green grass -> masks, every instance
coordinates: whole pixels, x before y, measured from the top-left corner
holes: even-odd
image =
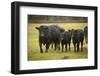
[[[56,51],[50,47],[48,51],[48,53],[45,53],[41,54],[40,52],[38,40],[38,34],[39,36],[38,30],[35,29],[35,27],[39,27],[41,25],[39,24],[33,24],[29,23],[28,26],[28,59],[29,61],[38,60],[52,60],[67,59],[75,59],[88,58],[88,52],[86,48],[87,46],[84,41],[84,47],[83,52],[75,53],[73,50],[73,46],[71,42],[71,51],[69,52],[70,51],[67,52],[63,52],[62,54],[61,50],[59,50],[61,51],[57,50]],[[60,27],[66,29],[64,30],[75,29],[82,29],[88,24],[86,23],[58,23],[60,24],[54,23],[56,24]],[[45,46],[43,46],[43,50],[45,50]],[[48,24],[50,23],[46,24],[46,25],[50,25],[52,23]]]

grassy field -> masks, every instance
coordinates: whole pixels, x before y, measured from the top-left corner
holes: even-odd
[[[28,59],[29,61],[40,60],[52,60],[67,59],[77,59],[88,58],[88,53],[87,46],[84,41],[84,47],[83,52],[76,53],[74,52],[72,42],[71,45],[71,51],[69,52],[63,52],[62,54],[61,50],[59,50],[61,51],[57,50],[56,51],[50,47],[48,51],[48,53],[45,53],[41,54],[40,51],[38,40],[38,34],[39,36],[38,30],[35,29],[35,27],[39,27],[41,25],[39,24],[33,24],[29,23],[28,26]],[[65,30],[74,29],[82,29],[88,24],[86,23],[60,23],[56,25],[58,25],[58,26],[65,29]],[[45,51],[45,46],[43,46],[43,50]],[[44,25],[51,25],[51,23],[49,24],[50,23],[46,24]],[[56,24],[55,22],[54,24]]]

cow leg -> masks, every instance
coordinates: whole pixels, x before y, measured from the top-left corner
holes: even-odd
[[[57,47],[59,51],[60,49],[60,44],[57,44]]]
[[[60,41],[58,44],[58,50],[60,50]]]
[[[79,43],[77,43],[77,52],[79,52]]]
[[[57,43],[55,43],[55,51],[57,48]]]
[[[42,43],[39,43],[40,49],[40,53],[43,53],[42,47]]]
[[[83,52],[83,42],[81,42],[81,52]]]
[[[45,51],[47,54],[50,44],[47,43],[46,46],[46,51]]]
[[[66,51],[67,53],[67,44],[65,45]]]
[[[60,43],[58,46],[58,50],[60,50]]]
[[[70,42],[69,44],[69,52],[70,50]]]
[[[51,45],[51,48],[53,48],[53,42]]]
[[[76,52],[76,43],[74,43],[74,52]]]

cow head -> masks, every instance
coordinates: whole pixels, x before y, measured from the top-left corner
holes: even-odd
[[[45,37],[47,35],[48,27],[49,26],[41,26],[39,27],[35,27],[39,32],[39,36],[41,37]]]

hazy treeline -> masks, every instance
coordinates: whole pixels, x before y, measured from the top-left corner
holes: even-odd
[[[88,22],[88,18],[86,17],[81,17],[67,16],[56,16],[42,15],[28,15],[28,23],[87,23]]]

